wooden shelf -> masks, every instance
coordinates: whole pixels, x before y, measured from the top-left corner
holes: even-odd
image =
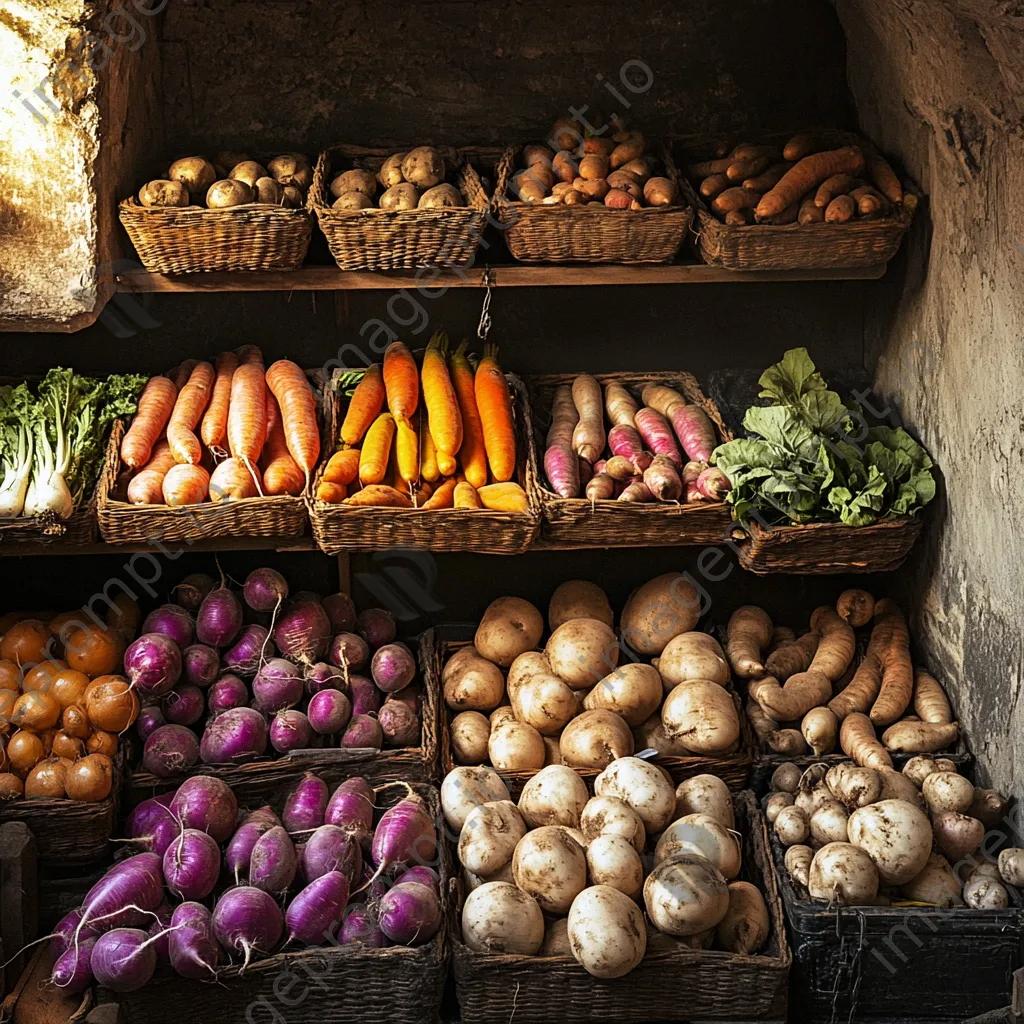
[[[270,538],[258,537],[234,537],[187,541],[159,541],[165,550],[172,552],[191,552],[264,551],[287,552],[291,551],[308,552],[319,550],[310,535],[303,536]],[[56,539],[53,543],[33,542],[10,543],[0,542],[0,557],[82,555],[128,555],[140,552],[161,553],[157,544],[109,544],[101,540],[89,545],[63,546]]]
[[[479,266],[463,272],[448,271],[436,274],[432,269],[392,272],[346,271],[324,266],[308,266],[292,272],[222,272],[168,275],[136,271],[117,276],[118,291],[174,293],[287,291],[386,290],[410,287],[484,287],[486,268]],[[731,271],[702,264],[677,264],[632,266],[587,264],[541,265],[506,264],[489,268],[493,287],[535,287],[795,282],[800,281],[875,280],[885,274],[885,263],[846,269],[783,271]]]

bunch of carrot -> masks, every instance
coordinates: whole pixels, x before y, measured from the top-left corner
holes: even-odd
[[[371,364],[353,392],[340,431],[339,446],[326,466],[315,497],[326,503],[431,510],[448,508],[527,512],[529,503],[522,487],[512,480],[516,467],[516,447],[511,395],[494,347],[488,345],[474,372],[468,358],[466,341],[449,354],[447,336],[440,331],[431,338],[420,366],[402,342],[393,342],[384,353],[383,365]]]
[[[121,459],[134,472],[127,486],[127,500],[134,504],[194,505],[209,500],[214,502],[269,495],[299,495],[308,487],[320,453],[315,396],[301,368],[289,360],[278,360],[265,370],[261,350],[249,345],[219,354],[214,363],[188,360],[166,374],[149,379],[138,404],[138,411],[121,444]]]

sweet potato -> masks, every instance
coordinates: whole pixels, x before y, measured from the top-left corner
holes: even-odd
[[[822,146],[820,138],[812,133],[799,133],[790,138],[783,149],[783,158],[788,161],[798,161],[820,150]]]
[[[599,500],[608,500],[614,498],[615,486],[615,481],[606,473],[602,471],[596,472],[585,488],[586,497],[593,503]]]
[[[712,199],[729,187],[731,183],[726,173],[722,172],[717,174],[710,175],[702,180],[699,187],[699,191],[702,197],[708,199]]]
[[[750,683],[748,692],[770,716],[780,721],[794,721],[803,718],[810,709],[826,704],[831,694],[831,682],[823,672],[812,668],[806,672],[794,674],[782,685],[772,677],[765,677]]]
[[[747,159],[737,159],[726,169],[726,175],[730,182],[739,183],[748,178],[752,178],[762,173],[770,165],[767,157],[755,157]]]
[[[828,702],[828,708],[841,720],[853,713],[865,714],[870,708],[876,698],[881,685],[882,671],[882,664],[875,652],[869,650],[858,667],[850,684]]]
[[[683,496],[683,486],[677,466],[667,456],[657,455],[643,474],[643,481],[655,498],[661,501],[677,501]]]
[[[802,197],[832,176],[841,173],[860,174],[864,168],[864,155],[858,146],[847,146],[803,157],[786,173],[775,187],[764,196],[756,208],[755,215],[759,222],[779,214],[792,205],[798,204]]]
[[[883,744],[889,750],[906,753],[932,753],[945,749],[956,741],[959,731],[957,723],[934,723],[904,720],[896,723],[886,729],[882,737]]]
[[[641,480],[634,480],[622,491],[617,500],[625,502],[631,502],[644,503],[656,500],[654,496],[647,485]]]
[[[635,414],[638,409],[638,404],[630,392],[623,385],[616,381],[612,381],[605,386],[604,399],[605,410],[613,426],[623,425],[633,427]]]
[[[861,767],[892,767],[892,758],[875,736],[874,728],[869,718],[861,713],[853,713],[844,718],[840,730],[840,748]]]
[[[813,200],[808,198],[803,200],[799,208],[797,220],[801,225],[815,223],[824,223],[824,210],[816,206]]]
[[[825,211],[825,223],[846,223],[853,218],[856,208],[856,202],[848,195],[840,195],[831,201]]]
[[[346,499],[345,504],[364,507],[376,506],[398,508],[412,508],[413,504],[410,498],[393,487],[381,484],[370,484]]]
[[[887,160],[872,147],[868,147],[865,153],[866,172],[878,189],[880,193],[892,203],[901,203],[903,199],[903,191],[901,183]]]
[[[915,673],[913,693],[913,709],[923,723],[947,724],[952,721],[951,709],[946,695],[940,683],[925,670],[918,668]]]
[[[733,612],[728,622],[726,651],[728,660],[736,676],[745,679],[755,679],[765,675],[763,653],[771,640],[772,630],[772,623],[767,613],[756,605],[744,605]]]
[[[857,210],[857,214],[862,217],[869,218],[883,216],[889,212],[890,206],[888,199],[871,186],[863,186],[853,190],[850,194],[850,198],[854,200]]]
[[[832,682],[838,680],[846,670],[854,656],[856,647],[853,629],[829,606],[820,606],[811,614],[811,628],[819,633],[821,638],[809,669],[821,671]]]
[[[776,215],[759,220],[759,223],[771,225],[781,225],[795,223],[798,219],[800,207],[800,203],[794,203]]]
[[[735,210],[756,208],[763,201],[762,194],[747,190],[741,187],[732,187],[725,190],[715,197],[711,205],[714,212],[723,215]]]
[[[815,756],[831,753],[835,749],[839,727],[838,717],[826,707],[819,706],[808,711],[802,719],[800,732]]]
[[[572,395],[579,417],[572,436],[572,446],[578,455],[592,462],[596,461],[602,455],[606,443],[601,386],[595,378],[587,374],[580,374],[574,380],[572,386]]]
[[[732,150],[730,156],[734,161],[764,159],[770,162],[779,162],[782,157],[782,151],[778,145],[768,144],[741,143]]]
[[[903,715],[911,702],[913,690],[913,671],[909,648],[909,633],[905,619],[896,603],[887,598],[876,603],[875,618],[888,625],[891,632],[889,641],[880,657],[883,667],[882,681],[879,693],[869,713],[870,720],[876,726],[886,726],[892,724]]]
[[[765,669],[769,675],[783,682],[793,675],[805,671],[809,668],[820,641],[820,634],[812,630],[799,638],[781,645],[769,655],[765,663]]]
[[[725,216],[724,221],[726,225],[733,226],[744,226],[754,223],[753,211],[749,208],[738,210],[731,210]]]
[[[813,200],[814,204],[823,211],[827,208],[833,199],[840,195],[847,194],[855,188],[858,180],[853,174],[841,173],[829,178],[819,186]]]
[[[836,610],[840,618],[854,627],[859,628],[870,622],[874,614],[875,602],[874,597],[865,590],[857,588],[849,588],[841,593],[836,604]]]
[[[793,165],[789,162],[782,162],[770,165],[766,169],[755,176],[747,178],[742,181],[742,187],[750,191],[766,192],[775,186]]]
[[[696,180],[700,180],[716,174],[725,174],[728,168],[734,161],[731,157],[727,156],[707,161],[700,162],[690,166],[688,173],[690,178]]]

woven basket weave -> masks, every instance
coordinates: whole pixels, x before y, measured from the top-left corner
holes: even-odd
[[[619,979],[595,979],[570,956],[548,957],[473,952],[462,943],[458,905],[449,906],[449,924],[456,989],[462,1024],[534,1024],[671,1020],[739,1022],[785,1022],[788,1002],[788,980],[792,959],[785,935],[783,910],[763,816],[749,790],[736,796],[737,827],[743,834],[743,865],[741,877],[757,886],[765,900],[770,922],[770,935],[761,952],[751,956],[685,948],[648,953],[635,969]]]
[[[721,778],[732,791],[739,791],[747,785],[749,770],[754,761],[755,741],[738,695],[732,692],[740,726],[741,734],[739,749],[734,753],[715,757],[658,755],[652,759],[670,774],[675,784],[699,774],[711,774]],[[435,630],[427,630],[421,639],[420,661],[427,686],[440,695],[440,730],[441,774],[443,778],[456,767],[452,750],[450,731],[451,714],[444,704],[441,683],[443,667],[454,652],[467,645],[467,641],[443,640]],[[528,780],[536,774],[537,770],[501,771],[502,777],[511,794],[517,798]],[[576,773],[591,784],[600,772],[596,769],[575,768]]]
[[[98,535],[97,512],[97,494],[99,487],[98,481],[92,495],[86,503],[78,507],[66,521],[55,517],[20,517],[0,519],[0,543],[5,549],[17,547],[20,552],[30,554],[41,545],[62,549],[91,544],[96,541]]]
[[[853,220],[843,224],[727,225],[714,214],[701,196],[684,179],[683,190],[696,209],[697,248],[706,263],[732,270],[799,270],[860,267],[886,263],[894,256],[911,223],[917,200],[913,185],[906,184],[904,202],[896,206],[891,215],[873,220]],[[690,137],[679,146],[681,161],[688,164],[706,159],[712,145],[712,139]],[[861,137],[847,132],[820,132],[813,132],[836,147],[865,142]],[[756,141],[762,144],[784,144],[793,133],[770,135]]]
[[[585,498],[562,498],[551,490],[539,464],[530,484],[536,491],[543,515],[541,535],[545,542],[567,548],[661,546],[722,543],[728,539],[731,516],[729,507],[723,502],[641,504],[607,500],[591,501]],[[641,389],[648,383],[660,384],[676,389],[691,403],[700,406],[712,420],[719,443],[733,439],[715,403],[703,394],[695,377],[682,371],[656,373],[633,373],[597,374],[596,378],[602,386],[615,381],[627,387],[639,402]],[[559,385],[572,383],[576,374],[549,374],[526,377],[525,382],[530,399],[536,444],[543,452],[554,391]]]
[[[521,147],[509,147],[503,154],[497,169],[495,203],[507,244],[514,258],[522,262],[569,262],[634,264],[672,262],[692,222],[692,206],[646,207],[640,210],[610,210],[598,202],[575,206],[520,202],[509,199],[509,185],[516,168]],[[680,188],[679,176],[670,154],[662,150],[667,176]]]
[[[119,204],[119,217],[145,269],[152,273],[182,273],[228,271],[294,270],[301,266],[307,251],[311,235],[312,217],[306,209],[290,209],[264,204],[250,204],[222,209],[207,209],[202,207],[168,208],[144,207],[132,196]]]
[[[359,168],[376,172],[395,150],[363,147],[343,144],[332,147],[319,154],[308,199],[308,209],[315,214],[338,267],[344,270],[397,270],[430,267],[463,267],[471,265],[485,225],[489,202],[473,162],[484,151],[471,148],[438,147],[448,167],[448,180],[458,188],[466,203],[465,207],[395,211],[373,208],[355,211],[333,209],[329,188],[332,178],[342,169]]]
[[[310,515],[315,541],[325,554],[334,555],[344,551],[373,551],[396,547],[446,552],[466,551],[487,554],[520,554],[527,550],[540,529],[540,507],[529,485],[530,477],[536,475],[536,454],[532,443],[530,406],[522,380],[508,373],[516,429],[517,463],[516,479],[527,492],[530,508],[526,514],[493,511],[486,509],[444,509],[432,510],[360,507],[311,500]],[[331,411],[326,418],[322,462],[317,475],[317,484],[335,447],[343,417],[342,404],[348,401],[343,397],[336,377]]]

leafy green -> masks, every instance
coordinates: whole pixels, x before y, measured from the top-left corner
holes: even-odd
[[[928,453],[903,429],[881,426],[858,432],[859,408],[846,406],[837,392],[830,391],[804,347],[787,351],[782,360],[762,373],[760,396],[774,403],[747,409],[743,427],[753,436],[726,443],[715,450],[711,459],[728,477],[733,487],[725,499],[732,504],[734,518],[745,523],[754,518],[765,524],[837,520],[852,526],[866,526],[888,515],[912,515],[935,497],[935,482]]]

